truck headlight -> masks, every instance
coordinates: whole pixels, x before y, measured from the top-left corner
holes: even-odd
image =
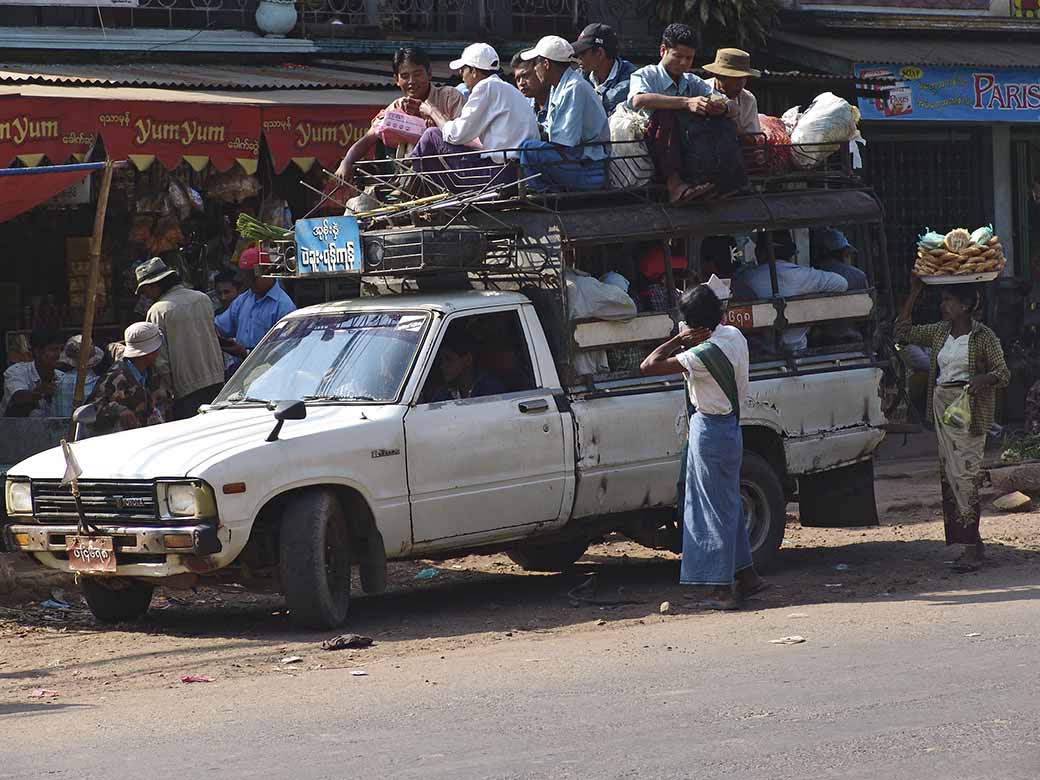
[[[31,514],[33,509],[31,482],[24,480],[14,480],[8,479],[6,482],[6,506],[8,515],[25,514]]]
[[[197,480],[165,481],[157,483],[157,489],[160,515],[165,518],[185,518],[202,519],[215,517],[217,513],[215,495],[207,483]]]

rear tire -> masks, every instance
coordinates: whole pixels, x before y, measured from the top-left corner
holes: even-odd
[[[103,582],[99,578],[82,576],[80,580],[80,588],[91,612],[99,622],[109,624],[136,621],[145,615],[149,609],[155,586],[148,585],[135,580],[119,579]]]
[[[562,572],[569,568],[584,555],[589,545],[589,540],[577,538],[550,544],[536,544],[530,543],[518,545],[506,552],[507,556],[515,563],[526,571],[552,572]]]
[[[350,601],[351,569],[349,528],[339,499],[329,490],[312,490],[298,494],[288,501],[283,514],[280,529],[280,569],[282,586],[293,624],[301,628],[324,629],[334,628],[346,622]]]
[[[755,452],[744,450],[740,479],[741,497],[754,562],[756,569],[765,569],[774,561],[782,543],[786,524],[786,500],[780,477],[769,461]]]

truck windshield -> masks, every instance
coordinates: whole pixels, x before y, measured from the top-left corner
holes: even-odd
[[[397,398],[426,327],[428,315],[420,313],[385,312],[346,312],[291,319],[280,322],[250,354],[216,399],[216,405],[289,400],[392,402]]]

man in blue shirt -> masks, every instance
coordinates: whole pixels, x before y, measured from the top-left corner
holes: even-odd
[[[851,263],[856,251],[841,231],[829,227],[814,231],[815,244],[812,264],[815,268],[842,276],[848,283],[848,291],[859,291],[867,289],[869,285],[866,274]]]
[[[582,70],[601,99],[608,118],[617,106],[628,99],[630,77],[637,67],[632,63],[619,57],[619,40],[616,32],[607,24],[595,23],[587,26],[572,46],[576,55],[580,61]]]
[[[607,117],[601,101],[592,87],[572,65],[577,63],[571,44],[559,36],[547,36],[542,38],[534,48],[521,53],[521,60],[534,62],[538,78],[552,86],[543,133],[548,140],[529,140],[521,144],[521,164],[525,178],[540,173],[538,178],[526,183],[529,189],[545,192],[602,189],[606,187],[606,160],[610,138]]]
[[[242,285],[250,289],[238,296],[223,313],[215,317],[216,329],[226,341],[221,346],[240,363],[278,321],[286,315],[296,310],[296,306],[277,281],[271,278],[257,275],[256,268],[260,261],[260,251],[253,246],[240,255],[239,266]]]
[[[711,183],[691,184],[681,177],[683,151],[677,117],[682,112],[706,118],[727,114],[729,102],[725,96],[716,94],[706,81],[689,72],[694,62],[696,37],[691,28],[684,24],[671,24],[664,31],[660,48],[660,63],[638,69],[630,77],[628,106],[651,117],[646,136],[659,173],[665,178],[670,201],[681,202],[703,196],[715,188]]]

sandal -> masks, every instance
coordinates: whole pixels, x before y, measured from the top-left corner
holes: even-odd
[[[736,598],[739,600],[747,600],[758,594],[771,588],[772,584],[760,578],[747,589],[737,588]]]
[[[670,196],[670,203],[675,204],[689,202],[702,197],[709,193],[714,189],[715,185],[711,183],[704,183],[697,185],[683,185],[675,194]]]

